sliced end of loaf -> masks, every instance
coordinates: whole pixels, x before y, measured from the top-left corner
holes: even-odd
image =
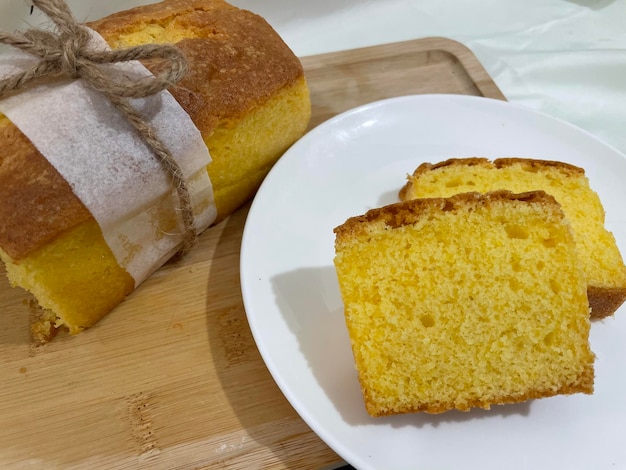
[[[588,344],[589,320],[585,280],[577,256],[571,230],[558,203],[544,191],[520,194],[498,191],[486,194],[467,193],[447,198],[417,199],[372,210],[362,216],[351,218],[336,229],[336,266],[352,347],[367,410],[373,416],[422,411],[437,413],[453,409],[464,410],[563,394],[593,391],[593,355]]]

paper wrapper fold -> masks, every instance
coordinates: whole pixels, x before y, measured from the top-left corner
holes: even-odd
[[[0,101],[0,112],[7,116],[30,140],[39,151],[67,181],[76,195],[91,213],[100,226],[104,237],[121,267],[127,270],[137,285],[176,253],[183,240],[184,231],[177,194],[169,175],[158,159],[134,129],[103,95],[89,88],[81,80],[48,82]],[[215,221],[216,213],[212,187],[206,168],[211,159],[198,129],[169,92],[165,91],[147,98],[131,100],[132,104],[153,127],[180,166],[188,185],[193,205],[196,229],[199,233]],[[10,50],[0,56],[0,79],[24,70],[39,60],[19,51]],[[149,76],[150,72],[137,61],[106,66],[111,73],[131,77]],[[106,42],[94,32],[94,47],[106,48]]]

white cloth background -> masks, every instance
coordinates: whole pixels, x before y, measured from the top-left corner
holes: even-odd
[[[430,36],[442,36],[457,40],[471,49],[509,100],[566,120],[591,132],[626,153],[626,0],[450,0],[389,0],[385,1],[331,0],[318,0],[314,2],[279,0],[233,0],[233,4],[258,12],[270,22],[299,56]]]

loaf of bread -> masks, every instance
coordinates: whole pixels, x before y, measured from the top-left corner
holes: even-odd
[[[447,197],[457,193],[472,191],[484,192],[502,189],[518,192],[543,190],[554,196],[561,205],[574,230],[579,256],[583,264],[587,279],[589,300],[592,318],[602,318],[613,314],[626,299],[626,267],[613,235],[605,227],[605,212],[597,193],[592,189],[583,169],[573,165],[560,162],[517,158],[504,158],[491,161],[485,158],[452,159],[436,164],[424,163],[416,169],[400,192],[401,200],[426,197]]]
[[[251,197],[272,165],[287,148],[306,131],[311,111],[309,94],[302,66],[298,59],[266,21],[256,14],[236,8],[220,0],[168,0],[118,13],[87,25],[101,34],[112,48],[153,43],[175,44],[186,56],[189,66],[187,76],[169,90],[200,131],[213,159],[207,169],[212,183],[219,221],[231,213]],[[45,341],[60,327],[67,327],[72,334],[91,326],[123,300],[135,287],[133,278],[119,265],[105,241],[97,223],[66,182],[21,132],[4,116],[0,116],[0,256],[4,262],[10,282],[32,292],[46,314],[34,327],[35,335]]]
[[[351,218],[335,229],[335,264],[352,348],[367,411],[373,416],[415,412],[438,413],[453,409],[466,411],[473,407],[488,408],[493,405],[519,402],[560,394],[593,393],[594,359],[588,340],[590,325],[585,280],[570,226],[556,200],[542,191],[520,194],[498,191],[486,194],[466,193],[446,198],[415,199],[371,210],[364,215]]]

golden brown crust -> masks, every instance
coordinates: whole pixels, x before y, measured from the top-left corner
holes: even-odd
[[[547,167],[551,167],[559,169],[565,173],[571,173],[576,176],[585,174],[584,169],[575,165],[559,161],[555,161],[538,159],[533,159],[514,157],[507,158],[499,158],[492,161],[495,168],[502,168],[520,163],[530,168],[539,169]]]
[[[294,82],[303,76],[303,68],[300,62],[266,21],[254,13],[236,8],[220,0],[167,0],[161,3],[142,6],[112,15],[104,19],[88,24],[112,44],[122,35],[143,29],[148,24],[165,24],[175,22],[178,29],[189,32],[190,36],[176,43],[192,66],[185,78],[169,90],[187,112],[205,137],[210,134],[219,120],[236,118],[261,104],[283,87]]]
[[[8,120],[0,115],[0,141],[3,145],[0,154],[0,237],[0,247],[14,260],[21,259],[34,249],[48,242],[58,235],[92,218],[89,212],[74,194],[68,184],[56,170],[35,148],[19,129]]]
[[[446,198],[419,198],[392,204],[379,208],[372,209],[360,216],[351,217],[342,224],[334,229],[337,241],[347,238],[351,238],[361,233],[372,224],[380,223],[391,228],[395,228],[415,223],[420,220],[425,211],[432,209],[447,211],[452,211],[462,207],[484,205],[488,205],[498,201],[507,200],[514,200],[540,204],[552,207],[561,212],[560,204],[550,195],[541,190],[516,194],[506,190],[498,190],[482,194],[477,192],[462,193]]]
[[[112,42],[118,35],[136,30],[144,25],[164,21],[177,21],[180,28],[186,28],[198,37],[186,38],[176,44],[186,56],[190,65],[188,74],[171,92],[190,116],[206,140],[220,121],[236,120],[250,108],[261,105],[281,87],[295,82],[303,76],[302,66],[282,40],[262,18],[250,12],[238,9],[218,0],[169,0],[159,4],[153,4],[122,12],[88,25]],[[0,115],[0,221],[0,245],[13,260],[17,261],[66,231],[93,218],[73,193],[70,187],[49,163],[14,125]]]
[[[434,164],[426,162],[419,165],[413,174],[416,175],[422,174],[439,168],[458,165],[469,166],[482,166],[491,167],[492,163],[489,159],[481,157],[471,157],[467,158],[451,158]]]
[[[593,286],[588,286],[587,291],[588,299],[591,310],[590,318],[596,320],[604,318],[613,314],[626,300],[626,288],[601,288]]]
[[[584,169],[568,163],[556,161],[537,159],[532,159],[517,157],[499,158],[492,161],[486,158],[480,157],[469,157],[467,158],[452,158],[436,163],[423,163],[419,165],[413,173],[411,177],[415,178],[425,173],[441,168],[453,166],[464,166],[466,167],[479,166],[492,169],[498,169],[520,164],[524,165],[530,169],[537,170],[548,167],[558,168],[563,172],[574,176],[585,175]],[[411,179],[401,188],[399,195],[401,200],[407,199],[407,195],[412,187],[413,183]]]

